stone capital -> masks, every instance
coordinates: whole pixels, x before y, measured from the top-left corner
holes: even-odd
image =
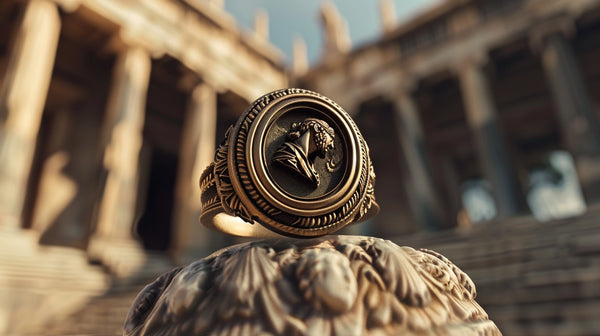
[[[59,5],[61,9],[68,13],[70,13],[74,12],[79,9],[80,5],[81,7],[82,0],[55,0],[55,2]]]
[[[198,85],[202,83],[201,79],[199,75],[190,71],[184,71],[180,77],[180,78],[177,83],[177,87],[183,91],[189,93],[193,92],[193,91]]]
[[[405,72],[401,73],[401,80],[400,80],[396,90],[398,95],[404,96],[408,96],[412,94],[417,88],[419,84],[419,79],[415,76],[409,73]]]
[[[489,55],[488,50],[477,49],[468,53],[463,57],[452,62],[450,66],[450,70],[453,74],[458,75],[466,69],[474,68],[482,68],[486,66],[489,62]]]
[[[118,54],[132,48],[140,48],[144,50],[153,58],[160,58],[165,55],[166,52],[163,47],[153,41],[145,36],[146,33],[139,29],[134,29],[126,27],[122,27],[113,34],[104,47],[106,51]]]
[[[576,29],[574,19],[569,16],[564,15],[538,23],[530,30],[529,40],[532,50],[539,52],[544,46],[548,38],[555,35],[561,36],[565,38],[570,38],[575,35]]]
[[[418,76],[417,76],[407,71],[397,69],[399,70],[391,70],[389,76],[393,77],[393,81],[388,81],[383,85],[379,85],[376,91],[371,93],[370,96],[380,95],[397,104],[398,101],[410,96],[417,89],[419,82]],[[393,82],[393,84],[387,84]]]

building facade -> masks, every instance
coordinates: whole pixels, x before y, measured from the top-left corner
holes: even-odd
[[[439,229],[470,224],[474,216],[466,216],[465,188],[475,181],[484,186],[492,204],[490,214],[482,214],[483,219],[502,218],[529,214],[534,210],[532,178],[539,169],[553,170],[548,159],[556,152],[567,152],[572,159],[576,175],[574,199],[584,199],[588,205],[598,201],[600,192],[600,69],[597,61],[600,54],[600,1],[525,0],[493,1],[442,1],[398,27],[389,23],[389,4],[381,7],[385,33],[380,39],[347,52],[331,44],[320,64],[294,77],[295,85],[315,90],[331,97],[347,109],[356,119],[369,143],[378,179],[377,196],[383,210],[372,231],[385,236],[424,229]],[[336,36],[335,29],[324,24],[327,35]],[[583,212],[584,205],[574,206],[574,213]]]
[[[250,102],[266,92],[288,86],[281,53],[269,44],[262,32],[242,32],[218,1],[172,0],[127,1],[115,0],[43,0],[19,1],[7,0],[0,3],[0,159],[0,220],[2,267],[0,274],[0,333],[38,324],[102,289],[115,277],[126,278],[146,267],[153,257],[168,266],[167,256],[181,260],[202,256],[221,245],[223,238],[201,228],[198,222],[200,203],[198,183],[201,172],[213,159],[216,139],[223,138],[227,126],[236,120]],[[72,296],[73,303],[59,303],[51,292]],[[95,279],[76,281],[78,277],[89,278],[96,273]],[[104,268],[89,266],[88,260]]]

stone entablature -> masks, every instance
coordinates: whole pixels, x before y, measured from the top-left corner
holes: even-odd
[[[267,41],[254,34],[247,34],[240,31],[231,16],[214,4],[202,1],[184,0],[177,1],[161,0],[150,0],[133,2],[116,0],[53,0],[67,12],[78,10],[89,15],[90,20],[106,24],[108,29],[114,30],[117,26],[118,36],[114,42],[113,48],[118,48],[122,45],[134,44],[144,47],[155,58],[166,54],[178,60],[219,90],[229,89],[247,100],[252,100],[264,93],[287,85],[287,78],[283,70],[282,54]]]
[[[558,16],[564,16],[572,22],[590,9],[600,5],[598,0],[583,0],[579,1],[559,0],[549,2],[542,0],[514,0],[503,2],[489,0],[484,2],[468,1],[444,1],[419,15],[373,42],[357,48],[334,64],[321,64],[314,67],[304,76],[299,78],[298,82],[317,91],[326,93],[348,109],[350,113],[363,101],[383,92],[393,94],[402,88],[403,82],[412,82],[441,73],[451,71],[474,54],[486,55],[492,49],[521,38],[537,40],[536,36],[530,36],[532,30],[541,24]]]

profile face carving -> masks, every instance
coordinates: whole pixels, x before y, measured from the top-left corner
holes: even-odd
[[[320,180],[319,176],[314,167],[314,160],[317,156],[323,158],[334,149],[335,134],[333,128],[328,125],[325,121],[313,118],[308,118],[300,123],[293,123],[287,133],[285,142],[277,149],[273,156],[273,161],[278,163],[288,168],[308,180],[315,187],[319,186]],[[327,168],[331,173],[335,168],[335,164],[332,157],[327,163]]]

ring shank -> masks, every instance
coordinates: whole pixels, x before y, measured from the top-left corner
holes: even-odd
[[[236,236],[243,237],[270,238],[285,237],[277,233],[266,228],[255,221],[252,223],[247,222],[239,217],[234,216],[227,214],[221,207],[220,212],[218,208],[208,212],[203,212],[200,218],[200,222],[205,226],[224,233]]]

